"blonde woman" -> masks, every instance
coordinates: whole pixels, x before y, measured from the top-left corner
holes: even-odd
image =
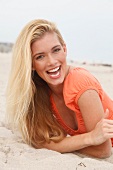
[[[53,22],[45,20],[34,20],[27,24],[21,32],[14,46],[13,53],[11,70],[7,92],[7,115],[8,121],[12,123],[12,125],[17,126],[21,133],[26,143],[36,148],[46,148],[63,153],[77,151],[81,153],[101,158],[109,157],[111,154],[111,149],[113,145],[113,101],[108,97],[95,77],[86,70],[82,68],[74,68],[67,65],[66,60],[67,50],[66,45],[59,31]]]

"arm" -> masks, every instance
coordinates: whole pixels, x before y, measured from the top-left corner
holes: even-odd
[[[103,127],[107,125],[106,121],[110,121],[106,119],[104,119],[102,120],[102,118],[104,118],[105,113],[104,112],[103,107],[98,94],[95,90],[88,90],[82,94],[78,101],[78,104],[80,108],[85,124],[87,132],[95,132],[92,130],[94,130],[97,123],[99,122],[98,126],[101,126],[99,127],[98,128],[98,133],[100,129],[100,136],[96,139],[98,140],[97,143],[99,140],[101,141],[100,137],[103,137],[101,134],[104,135],[103,133],[107,133],[102,131],[107,129]],[[92,146],[84,148],[85,149],[80,149],[79,152],[85,154],[90,155],[96,157],[101,157],[99,158],[107,157],[111,155],[111,141],[108,137],[108,140],[103,141],[101,145],[101,142],[100,145],[96,146]],[[95,133],[93,135],[97,136],[99,135]],[[92,135],[92,138],[94,141],[93,137]]]
[[[112,145],[111,147],[111,141],[107,140],[109,141],[107,141],[100,145],[96,146],[91,146],[78,150],[77,152],[85,155],[94,157],[99,158],[106,158],[111,156],[111,149]]]
[[[111,155],[111,143],[110,138],[113,138],[113,120],[104,119],[103,117],[105,116],[101,102],[96,91],[92,90],[89,90],[83,94],[79,100],[79,103],[83,116],[86,126],[88,132],[87,133],[74,136],[66,137],[61,141],[57,143],[52,142],[52,140],[50,143],[46,143],[41,147],[45,148],[59,152],[63,153],[76,151],[77,149],[81,153],[96,157],[101,158],[107,157]],[[88,99],[90,96],[90,100],[85,100]],[[90,101],[89,103],[86,101]]]
[[[52,142],[48,143],[46,143],[41,147],[56,151],[61,153],[72,152],[78,150],[79,150],[80,153],[82,153],[93,156],[100,158],[100,157],[102,158],[110,156],[111,152],[111,144],[109,140],[107,141],[108,143],[104,142],[108,139],[113,137],[113,122],[112,120],[102,119],[101,121],[97,123],[96,127],[90,132],[74,136],[66,137],[61,141],[57,143]],[[103,151],[101,147],[100,147],[103,142],[103,148],[106,147],[106,151],[108,148],[109,153],[104,153],[104,149]],[[106,131],[107,127],[104,132],[103,127],[105,125],[110,129]],[[107,144],[107,148],[106,146]]]
[[[61,141],[57,143],[51,141],[50,143],[46,143],[42,146],[45,148],[56,151],[61,153],[72,152],[76,150],[81,149],[85,147],[87,147],[91,145],[92,145],[91,135],[90,131],[89,133],[81,134],[79,135],[66,137]]]

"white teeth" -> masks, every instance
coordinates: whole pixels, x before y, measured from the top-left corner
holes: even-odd
[[[50,72],[54,72],[58,71],[59,67],[55,68],[51,70],[47,71],[49,72],[52,73]]]

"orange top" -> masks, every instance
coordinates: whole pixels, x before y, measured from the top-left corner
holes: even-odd
[[[65,80],[64,83],[63,93],[64,99],[66,106],[75,112],[78,124],[78,130],[74,130],[67,126],[60,115],[53,99],[51,95],[51,99],[52,105],[54,111],[54,115],[58,121],[67,133],[67,134],[71,135],[75,135],[85,133],[87,132],[85,126],[83,118],[78,105],[78,100],[79,98],[86,90],[91,89],[96,90],[98,93],[104,109],[105,111],[108,107],[110,113],[109,115],[109,119],[113,119],[113,102],[104,91],[101,86],[98,80],[90,73],[86,70],[82,68],[74,68],[74,69],[70,71]],[[112,140],[112,147],[113,145],[113,137]]]

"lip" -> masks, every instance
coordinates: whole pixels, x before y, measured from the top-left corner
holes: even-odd
[[[58,79],[60,76],[61,75],[59,71],[55,76],[51,75],[48,76],[52,79]]]
[[[49,76],[49,78],[51,78],[51,79],[56,79],[59,78],[61,76],[61,66],[56,67],[53,69],[54,70],[55,68],[58,68],[58,70],[54,72],[49,72],[47,71],[47,74]],[[58,67],[59,67],[59,68]],[[52,69],[51,69],[52,70]]]

